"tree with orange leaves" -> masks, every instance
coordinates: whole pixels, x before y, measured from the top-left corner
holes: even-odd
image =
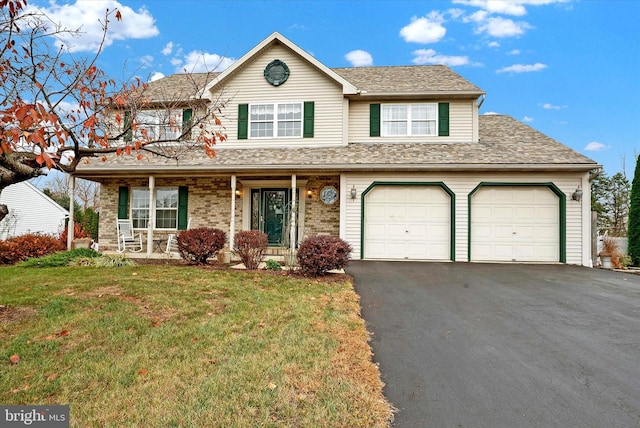
[[[225,103],[221,94],[215,99],[174,94],[167,96],[149,96],[149,86],[138,79],[118,84],[95,65],[104,45],[110,19],[122,20],[119,10],[107,10],[101,23],[103,32],[102,42],[94,55],[80,58],[70,55],[64,46],[54,49],[49,41],[64,34],[79,32],[62,28],[40,11],[27,11],[27,0],[0,0],[0,192],[9,185],[43,175],[53,169],[68,173],[74,172],[80,162],[106,160],[107,154],[132,155],[141,159],[149,153],[178,160],[187,150],[200,149],[209,157],[215,156],[214,145],[226,139],[219,116]],[[184,73],[183,77],[190,85],[191,95],[203,93],[202,88],[210,79]],[[154,110],[153,125],[172,132],[149,132],[149,110]],[[175,118],[177,109],[190,111],[188,121]],[[0,204],[0,222],[8,213],[8,207]]]

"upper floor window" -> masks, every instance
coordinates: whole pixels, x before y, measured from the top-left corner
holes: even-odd
[[[124,140],[130,141],[134,134],[136,139],[147,138],[151,141],[158,140],[177,140],[185,131],[191,123],[192,109],[177,110],[175,109],[165,109],[163,110],[151,110],[139,111],[136,116],[137,126],[136,132],[132,135],[127,135]],[[130,119],[130,112],[125,112],[125,124],[129,123]],[[142,130],[147,134],[145,136]]]
[[[249,132],[250,138],[298,138],[302,137],[302,128],[303,112],[302,103],[272,103],[270,104],[254,104],[250,105],[249,123]]]
[[[382,136],[437,136],[438,104],[434,103],[428,104],[382,104],[382,118],[381,122],[382,128]]]

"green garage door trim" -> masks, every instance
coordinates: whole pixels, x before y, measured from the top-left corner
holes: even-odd
[[[377,186],[433,186],[442,188],[450,197],[451,201],[450,210],[450,257],[451,261],[455,261],[455,193],[442,182],[397,182],[373,181],[361,194],[361,229],[360,252],[360,259],[364,259],[365,233],[365,196]]]
[[[554,183],[548,182],[531,183],[511,182],[481,182],[468,194],[468,261],[470,262],[472,257],[471,252],[471,231],[472,197],[481,187],[548,187],[559,199],[559,247],[560,263],[566,263],[566,196]]]

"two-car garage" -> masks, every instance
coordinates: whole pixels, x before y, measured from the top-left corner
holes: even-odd
[[[468,231],[467,260],[485,262],[564,262],[563,245],[563,231],[564,195],[552,184],[506,183],[482,183],[464,196],[468,202],[464,208],[468,209],[468,222],[460,231]],[[408,260],[455,260],[456,218],[456,195],[444,182],[430,183],[374,183],[363,192],[362,233],[362,259]]]

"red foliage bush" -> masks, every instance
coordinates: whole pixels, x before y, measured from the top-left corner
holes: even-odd
[[[28,234],[12,238],[5,241],[0,241],[0,264],[14,264],[18,262],[26,260],[28,258],[35,258],[65,250],[66,246],[58,239],[49,235],[31,234]]]
[[[224,246],[226,241],[226,233],[220,229],[204,227],[186,230],[179,233],[177,237],[178,250],[183,259],[194,263],[203,265],[207,264],[207,260],[211,257],[215,256]]]
[[[253,270],[257,269],[265,254],[268,244],[268,238],[266,233],[255,230],[239,231],[234,237],[234,253],[240,258],[242,262],[248,270]]]
[[[298,261],[302,274],[314,277],[326,274],[328,270],[338,269],[342,269],[347,266],[349,259],[349,255],[352,249],[348,243],[337,237],[331,236],[313,236],[305,239],[300,243],[297,254]]]
[[[81,224],[77,223],[74,223],[74,239],[83,238],[87,237],[87,235]],[[65,246],[67,242],[68,228],[68,224],[60,234],[59,240],[62,242]]]

